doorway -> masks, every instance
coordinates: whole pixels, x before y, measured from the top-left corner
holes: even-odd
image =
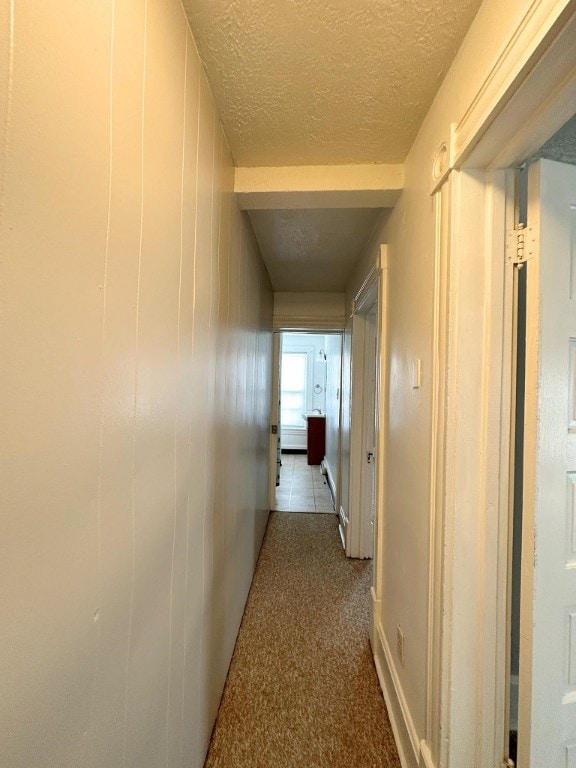
[[[576,616],[573,605],[576,586],[576,493],[576,419],[575,414],[576,282],[576,119],[571,120],[521,167],[518,184],[519,220],[525,228],[526,252],[515,276],[517,349],[514,437],[514,476],[511,521],[509,631],[509,758],[517,765],[561,764],[576,760]]]
[[[354,309],[351,321],[351,391],[350,404],[349,495],[347,509],[340,507],[339,522],[341,539],[348,558],[372,559],[374,555],[376,528],[377,524],[376,513],[378,462],[382,459],[383,449],[377,444],[383,437],[383,431],[379,431],[380,407],[383,402],[380,377],[381,350],[383,346],[383,334],[381,330],[383,315],[382,261],[385,257],[386,249],[383,245],[378,261],[354,300]]]
[[[515,269],[513,282],[514,300],[514,319],[513,342],[514,354],[513,425],[512,448],[513,476],[511,486],[511,510],[510,529],[511,541],[509,549],[510,596],[509,619],[509,650],[507,666],[509,670],[508,683],[507,730],[508,736],[508,757],[515,765],[517,761],[519,686],[520,640],[521,623],[520,618],[521,564],[522,548],[522,520],[524,477],[523,467],[524,447],[526,332],[526,296],[528,265],[524,264]],[[518,227],[526,228],[527,219],[527,164],[520,169],[517,178],[517,213]]]
[[[285,331],[275,333],[274,359],[275,379],[273,389],[277,394],[277,405],[272,414],[272,432],[277,431],[271,442],[271,454],[275,447],[278,470],[271,492],[271,509],[284,512],[334,513],[339,490],[340,462],[340,429],[341,407],[340,401],[342,360],[342,333]]]

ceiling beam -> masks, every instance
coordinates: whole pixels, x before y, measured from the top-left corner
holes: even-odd
[[[367,165],[294,166],[278,167],[236,167],[235,172],[235,191],[239,207],[244,210],[334,208],[392,208],[400,196],[404,182],[404,169],[402,164],[372,164]]]

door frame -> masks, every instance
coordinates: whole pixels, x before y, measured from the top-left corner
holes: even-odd
[[[431,579],[431,604],[440,623],[429,642],[428,735],[420,750],[427,766],[454,768],[462,764],[501,765],[507,754],[505,703],[507,697],[509,520],[513,397],[513,269],[507,260],[506,231],[513,228],[515,193],[511,169],[535,151],[573,115],[576,97],[576,2],[531,2],[515,33],[458,123],[451,123],[432,161],[430,187],[433,196],[446,184],[450,192],[449,234],[445,246],[450,257],[446,285],[450,302],[447,308],[444,419],[436,425],[442,439],[445,462],[437,461],[433,482],[439,488],[443,518],[431,543],[439,554]],[[471,309],[483,327],[472,330],[480,344],[482,368],[473,397],[463,384],[479,369],[468,348]],[[439,713],[436,724],[430,714],[434,706]],[[462,429],[462,424],[474,424],[474,429]],[[470,504],[472,494],[480,501]]]
[[[281,428],[280,419],[279,399],[280,385],[280,372],[282,348],[282,333],[298,333],[314,335],[338,335],[343,339],[344,329],[331,324],[327,322],[316,325],[311,321],[304,323],[276,323],[273,330],[272,389],[270,412],[269,474],[269,509],[274,511],[276,502],[276,442],[272,433],[273,426],[277,425],[279,437]],[[338,433],[338,479],[335,490],[336,497],[334,509],[339,510],[340,500],[342,461],[342,445],[341,441],[342,419],[342,403],[340,398]],[[341,362],[340,375],[340,392],[342,379],[342,364]],[[274,395],[275,391],[278,395],[274,403]]]
[[[344,544],[347,557],[364,559],[376,556],[378,501],[381,497],[379,485],[383,431],[380,427],[382,418],[381,409],[383,396],[382,389],[382,365],[384,303],[383,277],[386,261],[387,245],[381,245],[376,262],[352,302],[351,323],[351,362],[349,500],[347,518],[343,519],[343,510],[340,506],[340,534]],[[366,394],[365,380],[367,372],[372,370],[373,365],[376,373],[374,426],[375,434],[375,481],[376,516],[372,523],[367,499],[365,477],[365,458],[364,446],[367,427],[365,402]],[[376,312],[376,353],[373,359],[366,359],[367,316]]]

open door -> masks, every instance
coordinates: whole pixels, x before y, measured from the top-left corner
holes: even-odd
[[[376,457],[377,381],[377,328],[378,316],[377,307],[373,307],[365,316],[364,347],[364,367],[363,382],[364,386],[363,401],[363,455],[365,459],[362,463],[361,516],[360,523],[361,550],[365,558],[372,558],[374,553],[374,532],[376,509]]]
[[[576,768],[576,168],[541,159],[530,168],[528,183],[528,229],[526,233],[527,290],[526,369],[521,587],[518,765],[522,768]]]
[[[340,533],[347,556],[355,558],[372,558],[374,554],[376,503],[376,470],[378,459],[378,431],[377,427],[379,403],[378,390],[379,332],[381,313],[381,269],[379,261],[355,298],[352,320],[351,345],[351,400],[348,516],[340,514]]]

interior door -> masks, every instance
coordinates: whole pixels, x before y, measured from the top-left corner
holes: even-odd
[[[526,375],[524,453],[524,494],[522,533],[521,604],[518,763],[521,768],[576,767],[576,168],[541,159],[529,169],[528,185]]]
[[[376,504],[376,366],[377,344],[377,311],[375,307],[365,316],[364,382],[365,386],[363,423],[365,460],[363,476],[362,509],[362,547],[363,557],[372,558],[374,553],[374,527]]]
[[[347,556],[355,558],[372,558],[374,551],[374,521],[376,502],[375,494],[377,457],[376,452],[376,372],[378,283],[375,283],[364,304],[352,317],[351,384],[350,456],[348,517],[340,520],[340,532]]]

